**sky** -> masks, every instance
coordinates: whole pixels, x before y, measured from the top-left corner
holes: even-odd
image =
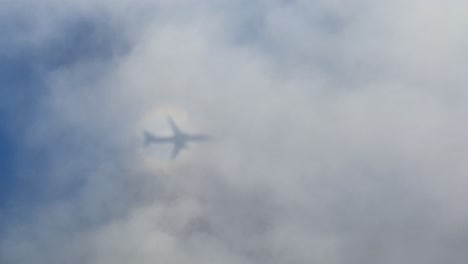
[[[0,31],[0,263],[113,263],[237,263],[330,263],[334,264],[391,263],[465,263],[468,256],[468,210],[465,205],[468,168],[468,93],[465,67],[468,63],[467,2],[460,0],[350,0],[235,0],[147,0],[63,1],[1,0]],[[215,140],[190,145],[171,161],[171,145],[143,145],[143,131],[168,136],[172,135],[165,116],[170,115],[183,131],[209,133]]]

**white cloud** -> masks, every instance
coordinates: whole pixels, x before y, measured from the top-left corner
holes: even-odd
[[[29,139],[33,145],[53,144],[58,136],[74,132],[65,142],[74,141],[74,151],[57,145],[57,152],[50,157],[51,191],[55,192],[76,178],[86,179],[79,193],[39,207],[31,216],[33,220],[23,224],[11,224],[12,230],[1,240],[0,249],[6,261],[29,263],[152,263],[156,262],[189,263],[221,262],[226,263],[311,263],[439,263],[446,258],[453,263],[462,263],[466,256],[462,247],[467,238],[465,220],[468,214],[464,204],[467,168],[467,127],[463,121],[466,106],[463,71],[466,50],[462,1],[383,1],[300,1],[266,2],[246,3],[240,7],[227,2],[163,1],[154,3],[118,1],[100,4],[98,9],[120,26],[130,46],[127,52],[104,62],[88,61],[64,67],[48,74],[50,93],[37,124],[32,125]],[[141,154],[141,121],[159,105],[169,105],[184,110],[191,125],[214,135],[216,140],[210,144],[193,146],[169,167],[149,163]],[[57,4],[60,16],[73,15],[76,7],[92,17],[99,15],[93,3],[70,1],[68,6]],[[251,21],[259,27],[253,33],[240,21]],[[39,30],[54,35],[56,28],[46,25]]]

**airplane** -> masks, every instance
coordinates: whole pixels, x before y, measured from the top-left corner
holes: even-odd
[[[188,148],[188,142],[199,142],[212,140],[210,136],[205,134],[189,134],[181,131],[179,127],[175,123],[170,116],[167,116],[168,123],[169,123],[173,132],[173,136],[163,137],[157,136],[147,131],[144,131],[144,146],[147,146],[152,143],[158,144],[171,143],[175,145],[172,152],[171,159],[174,160],[182,149]]]

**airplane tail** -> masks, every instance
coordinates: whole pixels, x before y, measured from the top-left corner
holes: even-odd
[[[144,146],[147,146],[152,143],[159,142],[162,140],[158,137],[154,135],[147,131],[144,131]]]

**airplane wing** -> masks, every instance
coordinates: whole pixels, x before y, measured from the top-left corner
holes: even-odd
[[[172,152],[171,159],[173,160],[175,159],[182,148],[182,146],[178,144],[174,144],[174,147]]]
[[[173,130],[174,135],[178,135],[182,133],[181,132],[177,125],[175,123],[170,116],[167,116],[167,119],[170,125],[172,130]]]

